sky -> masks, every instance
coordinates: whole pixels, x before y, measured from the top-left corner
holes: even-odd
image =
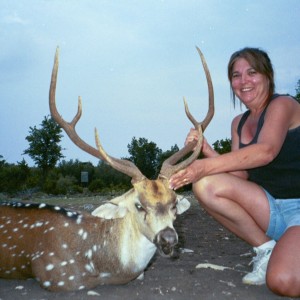
[[[244,111],[239,105],[233,107],[227,75],[227,63],[232,53],[246,46],[261,48],[268,52],[274,67],[277,92],[295,95],[295,89],[300,76],[300,0],[177,0],[135,1],[107,0],[0,0],[0,105],[0,154],[8,163],[18,163],[24,158],[29,165],[34,165],[29,156],[22,154],[29,146],[26,138],[31,127],[39,127],[45,116],[49,115],[48,99],[50,80],[56,46],[60,47],[60,60],[56,96],[58,110],[65,120],[70,121],[76,113],[78,95],[83,99],[83,114],[76,128],[82,139],[94,146],[94,127],[98,129],[102,145],[109,154],[115,157],[129,156],[127,147],[133,137],[146,139],[166,151],[176,144],[181,147],[191,126],[184,113],[183,96],[187,99],[191,113],[200,121],[205,117],[208,106],[208,95],[206,81],[200,60],[195,46],[199,47],[205,56],[213,81],[215,96],[215,114],[204,135],[210,144],[218,140],[230,138],[231,118]],[[96,165],[98,160],[75,146],[64,133],[61,144],[66,161],[78,159],[83,162],[89,161]]]

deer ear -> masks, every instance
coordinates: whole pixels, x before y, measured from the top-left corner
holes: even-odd
[[[191,204],[190,203],[187,199],[182,196],[177,195],[177,204],[176,202],[177,213],[178,215],[183,213],[184,212],[189,209]]]
[[[94,216],[106,219],[113,219],[122,218],[126,215],[128,211],[126,207],[123,207],[110,202],[105,204],[104,204],[95,209],[91,214]]]

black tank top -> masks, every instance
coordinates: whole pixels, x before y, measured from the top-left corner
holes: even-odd
[[[268,191],[272,196],[278,199],[300,198],[300,126],[289,130],[279,153],[273,161],[267,165],[251,169],[248,170],[249,176],[249,180],[258,184]],[[241,134],[242,128],[251,112],[249,110],[244,113],[238,125],[237,131],[239,138],[239,149],[258,142],[257,140],[264,123],[264,117],[268,107],[267,106],[262,113],[259,120],[256,133],[252,141],[248,144],[243,144],[241,141]],[[281,95],[274,94],[269,103]]]

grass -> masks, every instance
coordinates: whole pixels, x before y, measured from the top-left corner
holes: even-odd
[[[113,197],[109,195],[103,196],[99,195],[91,196],[78,195],[76,196],[53,196],[33,197],[28,200],[23,200],[19,198],[15,198],[7,199],[5,200],[12,201],[17,201],[39,203],[44,203],[54,205],[67,206],[72,205],[77,206],[81,206],[87,204],[92,204],[96,206],[98,206],[102,204],[107,201],[111,200]]]

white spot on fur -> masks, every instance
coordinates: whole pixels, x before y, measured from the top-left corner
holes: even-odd
[[[77,218],[76,223],[79,224],[81,223],[82,219],[82,215],[79,215]]]
[[[89,296],[102,296],[100,294],[94,291],[88,291],[87,294]]]
[[[92,250],[91,249],[89,250],[85,253],[85,255],[88,259],[92,259]]]
[[[51,286],[51,282],[49,281],[45,281],[44,283],[43,281],[43,286],[46,287],[50,287]]]
[[[102,272],[101,274],[100,272],[100,277],[102,278],[106,278],[111,276],[111,273],[106,272]]]
[[[94,264],[91,262],[90,264],[87,264],[86,263],[85,268],[88,272],[93,273],[95,269],[94,268]]]
[[[50,270],[54,269],[54,265],[52,264],[50,264],[46,266],[46,271],[52,271]]]
[[[86,232],[84,232],[82,236],[82,239],[85,240],[87,239],[88,233]]]

